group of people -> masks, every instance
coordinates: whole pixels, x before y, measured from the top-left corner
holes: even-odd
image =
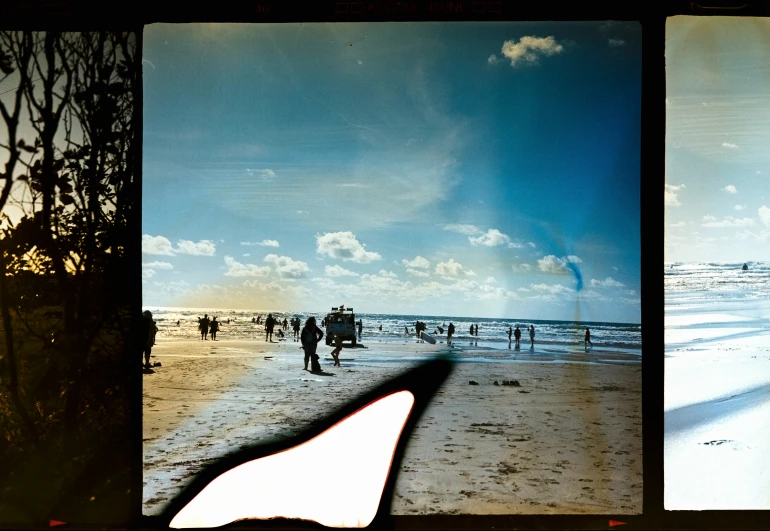
[[[201,340],[207,340],[210,334],[212,340],[216,341],[216,335],[219,330],[220,324],[217,320],[217,317],[215,316],[210,320],[205,313],[203,318],[198,317],[198,328],[201,334]]]
[[[520,348],[521,331],[518,325],[517,325],[514,331],[509,325],[508,335],[509,339],[509,344],[511,343],[512,335],[515,340],[515,348]],[[535,329],[533,325],[530,325],[528,329],[531,342],[531,348],[534,348]]]

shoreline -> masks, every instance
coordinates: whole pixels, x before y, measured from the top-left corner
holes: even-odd
[[[426,410],[407,447],[394,494],[392,514],[640,514],[642,509],[641,364],[626,361],[640,357],[619,352],[540,354],[513,354],[496,349],[470,348],[452,350],[459,363]],[[368,342],[355,349],[346,345],[341,354],[341,367],[331,367],[330,347],[318,345],[322,368],[335,376],[321,378],[303,370],[303,353],[294,341],[170,339],[159,337],[151,360],[163,362],[153,373],[143,375],[145,481],[143,513],[154,514],[207,462],[247,442],[296,434],[314,420],[381,382],[446,349],[444,344]],[[520,387],[494,386],[494,381],[518,379]],[[552,357],[569,358],[576,363],[553,362]]]

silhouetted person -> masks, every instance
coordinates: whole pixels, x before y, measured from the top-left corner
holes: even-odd
[[[474,334],[477,338],[478,336],[478,325],[475,325],[475,329]]]
[[[379,331],[382,331],[382,325],[379,325]]]
[[[447,342],[449,342],[454,334],[455,329],[454,325],[450,322],[450,323],[447,330],[448,333],[447,338]]]
[[[591,341],[590,338],[590,331],[588,327],[586,327],[584,345],[587,350],[589,343],[592,347],[593,346]]]
[[[311,361],[311,368],[312,372],[321,372],[320,364],[318,361],[319,357],[316,353],[318,343],[323,337],[323,332],[317,327],[315,317],[310,316],[307,320],[305,326],[302,331],[301,336],[302,347],[305,351],[304,360],[304,369],[307,371],[308,361]]]
[[[531,348],[534,348],[534,342],[535,334],[535,330],[533,325],[530,325],[529,333],[531,341]]]
[[[253,317],[252,319],[252,323],[255,324],[256,322],[256,318]]]
[[[206,313],[203,318],[199,320],[199,328],[201,332],[201,339],[206,341],[208,335],[209,327],[209,319]]]
[[[219,322],[217,322],[217,318],[215,317],[214,316],[209,326],[209,330],[211,337],[211,339],[215,341],[216,339],[216,334],[219,330]]]
[[[512,338],[512,334],[513,330],[512,327],[509,326],[509,331],[508,329],[507,334],[509,338],[509,343],[511,342]]]
[[[406,325],[405,327],[405,333],[408,334],[409,334],[409,329]]]
[[[177,322],[177,326],[180,326],[180,322],[182,321],[178,320]]]
[[[268,314],[268,315],[265,321],[266,341],[272,341],[272,336],[274,328],[275,323],[275,319],[273,318],[272,314]]]
[[[517,326],[513,334],[515,339],[515,348],[520,348],[520,344],[521,332],[517,324]]]
[[[145,361],[144,366],[145,370],[150,368],[150,363],[151,349],[155,342],[155,337],[158,329],[155,322],[152,318],[152,314],[149,310],[142,313],[141,327],[142,349]]]
[[[748,270],[748,267],[747,263],[744,263],[742,267],[743,272]]]
[[[472,337],[474,333],[474,328],[472,324],[470,327],[470,331],[469,332]]]
[[[335,349],[332,350],[331,355],[334,360],[333,366],[341,366],[339,357],[343,346],[343,342],[341,337],[338,335],[334,337]]]
[[[288,322],[286,318],[284,318],[283,323],[283,329],[286,330],[288,329]]]
[[[359,339],[361,338],[362,334],[362,320],[359,319],[358,324],[358,335]]]
[[[299,318],[295,318],[293,322],[294,340],[298,341],[300,337],[300,331],[301,327]]]

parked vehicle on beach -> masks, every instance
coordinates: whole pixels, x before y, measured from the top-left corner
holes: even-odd
[[[341,306],[339,307],[333,307],[331,312],[325,316],[326,327],[325,336],[327,345],[332,345],[336,337],[340,337],[344,341],[350,340],[354,347],[357,343],[355,319],[353,308],[347,308]]]

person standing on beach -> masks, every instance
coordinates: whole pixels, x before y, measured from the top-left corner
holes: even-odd
[[[144,366],[145,370],[150,368],[150,358],[152,345],[154,346],[156,334],[158,330],[155,322],[152,318],[152,313],[148,310],[142,314],[142,348],[145,361]]]
[[[447,330],[447,342],[451,341],[451,339],[454,333],[455,329],[455,328],[452,322],[450,322],[450,323]]]
[[[206,340],[207,338],[209,327],[209,320],[206,313],[203,318],[199,320],[199,328],[201,332],[201,340]]]
[[[307,320],[304,328],[301,334],[302,347],[305,351],[304,360],[304,370],[307,370],[308,365],[308,361],[311,361],[311,372],[321,372],[321,367],[316,352],[318,343],[322,339],[324,334],[321,329],[317,327],[315,317],[310,316]]]
[[[476,324],[475,327],[474,335],[477,337],[478,337],[478,324]]]
[[[530,335],[531,343],[531,347],[533,350],[534,346],[535,330],[533,325],[530,325],[529,335]]]
[[[269,313],[265,321],[265,325],[266,337],[265,341],[269,341],[272,342],[272,336],[275,323],[275,319],[271,316],[273,315]]]
[[[469,332],[472,337],[474,333],[474,328],[472,324],[470,327],[470,331]]]
[[[359,319],[358,324],[358,338],[361,339],[362,333],[362,321],[363,320]]]
[[[593,347],[592,343],[590,339],[590,331],[588,327],[586,327],[584,344],[586,351],[588,348],[588,344],[592,345],[590,346]]]
[[[517,326],[514,332],[515,343],[515,347],[516,349],[520,348],[520,344],[521,332],[518,325]]]
[[[339,356],[341,352],[343,344],[342,339],[339,335],[334,337],[335,345],[335,349],[331,353],[332,358],[333,356],[334,362],[333,366],[341,366]]]
[[[294,340],[298,342],[300,335],[300,320],[299,318],[295,318],[293,322]]]
[[[512,340],[512,333],[513,331],[511,326],[509,326],[509,331],[508,329],[507,334],[509,338],[509,344]]]
[[[213,317],[213,318],[209,326],[211,338],[213,342],[214,341],[216,340],[216,333],[218,332],[219,328],[219,324],[216,317]]]

